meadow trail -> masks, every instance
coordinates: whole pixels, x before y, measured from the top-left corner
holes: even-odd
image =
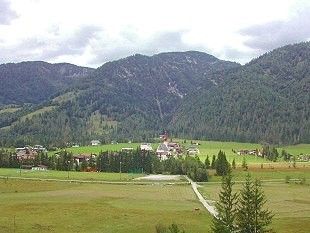
[[[209,205],[207,201],[208,200],[205,200],[198,190],[198,184],[190,179],[188,176],[184,176],[190,183],[193,189],[193,190],[197,196],[199,200],[208,211],[210,212],[212,216],[217,217],[217,213],[214,206]]]

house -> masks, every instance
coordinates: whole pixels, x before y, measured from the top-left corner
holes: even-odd
[[[42,171],[47,171],[47,166],[45,165],[38,165],[33,167],[32,166],[31,170]]]
[[[130,152],[134,150],[134,148],[122,148],[121,151],[124,152]]]
[[[35,159],[35,158],[37,154],[37,152],[33,151],[27,151],[21,150],[16,153],[18,160],[24,160],[31,159]]]
[[[192,154],[196,155],[200,153],[200,152],[197,148],[193,147],[189,147],[187,150],[188,155]]]
[[[91,159],[95,159],[95,155],[91,154],[79,154],[81,155],[77,155],[73,156],[74,162],[75,160],[78,165],[84,161],[89,161]]]
[[[140,150],[149,151],[153,151],[151,143],[142,143],[140,146]]]
[[[156,151],[156,155],[161,159],[159,160],[166,160],[171,154],[170,150],[167,144],[168,143],[163,143],[159,145]]]
[[[170,155],[171,157],[171,152],[168,141],[168,134],[165,132],[164,136],[162,137],[163,141],[163,143],[159,145],[156,151],[156,155],[161,159],[159,160],[166,160]]]
[[[97,146],[101,144],[102,143],[98,140],[92,140],[91,143],[92,146]]]

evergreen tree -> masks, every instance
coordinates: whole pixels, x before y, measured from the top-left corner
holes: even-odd
[[[205,168],[208,169],[210,168],[210,163],[211,165],[208,154],[205,160]]]
[[[232,188],[233,188],[234,183],[232,180],[232,176],[230,172],[227,176],[223,176],[222,183],[221,187],[222,189],[219,194],[219,200],[216,204],[216,209],[218,213],[217,215],[218,216],[213,218],[212,227],[212,232],[217,233],[226,233],[235,232],[236,228],[235,224],[236,210],[236,204],[238,196],[238,194],[233,192]]]
[[[230,165],[227,160],[226,157],[225,153],[221,151],[219,151],[215,166],[216,171],[217,175],[221,176],[226,175],[230,172]]]
[[[236,166],[235,157],[232,162],[232,168],[235,169],[236,169]]]
[[[248,165],[246,160],[244,156],[243,158],[242,163],[242,167],[246,172],[248,169]]]
[[[211,169],[215,169],[216,157],[217,156],[213,155],[211,165]]]
[[[238,227],[240,233],[263,233],[271,231],[267,227],[271,224],[273,215],[270,210],[264,210],[263,207],[266,202],[267,201],[263,192],[260,184],[256,179],[255,183],[251,178],[249,174],[246,178],[246,182],[244,185],[239,197],[237,211],[236,223]]]

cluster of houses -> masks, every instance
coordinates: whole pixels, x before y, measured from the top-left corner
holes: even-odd
[[[165,131],[165,134],[160,137],[162,139],[162,143],[158,145],[157,149],[156,150],[156,154],[160,159],[161,160],[165,160],[172,156],[183,153],[182,152],[182,148],[181,148],[179,143],[175,142],[168,142],[168,135]],[[153,151],[152,145],[149,143],[143,143],[140,145],[140,149],[142,150],[149,151]],[[196,153],[198,151],[195,147],[196,151],[195,149]]]
[[[265,151],[261,150],[238,150],[237,153],[239,155],[254,155],[263,156],[263,152]]]
[[[27,145],[27,146],[19,148],[16,148],[16,154],[18,159],[21,160],[26,159],[30,159],[35,158],[38,152],[42,152],[46,153],[48,151],[44,147],[40,145],[36,145],[32,146]]]

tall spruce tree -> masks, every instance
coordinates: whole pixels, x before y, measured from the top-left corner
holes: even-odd
[[[213,219],[211,228],[213,233],[228,233],[235,232],[236,228],[235,224],[236,212],[236,204],[238,196],[238,194],[233,192],[232,188],[233,188],[234,183],[232,180],[232,176],[229,172],[227,176],[223,176],[222,181],[221,187],[222,189],[219,194],[219,200],[216,204],[216,209],[218,213],[216,218],[215,216]]]
[[[208,169],[210,168],[211,164],[209,158],[208,154],[205,160],[205,168]]]
[[[217,156],[213,155],[211,165],[211,169],[215,169],[216,157]]]
[[[218,156],[215,164],[216,174],[220,176],[227,175],[230,171],[231,170],[229,162],[227,161],[225,153],[220,150],[218,154]]]
[[[236,166],[235,157],[232,162],[232,165],[231,165],[233,169],[236,169]]]
[[[236,223],[238,227],[238,232],[243,233],[263,233],[272,231],[267,227],[271,224],[273,216],[272,212],[268,210],[264,210],[263,207],[266,202],[267,201],[263,192],[261,189],[261,185],[257,179],[255,182],[251,179],[249,173],[246,178],[246,182],[243,187],[243,189],[240,193],[240,196],[238,202],[237,212],[236,219]]]

